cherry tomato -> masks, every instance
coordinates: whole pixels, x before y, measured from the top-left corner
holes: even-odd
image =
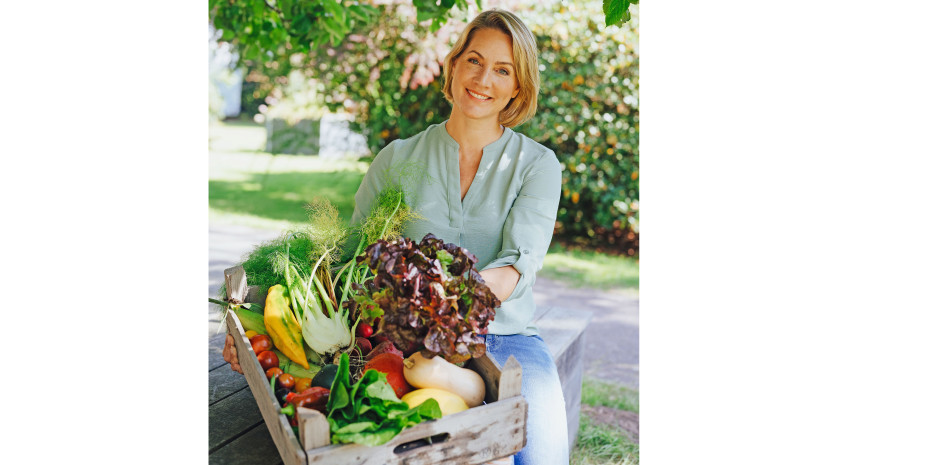
[[[280,386],[290,390],[294,389],[296,382],[294,377],[289,374],[286,373],[278,375],[277,384]]]
[[[364,322],[360,322],[357,327],[356,335],[360,337],[367,338],[371,336],[374,332],[373,327],[369,324]]]
[[[273,376],[277,375],[280,376],[283,374],[283,370],[282,370],[278,367],[272,367],[265,372],[266,376],[269,381]]]
[[[271,340],[269,336],[259,334],[249,339],[252,346],[253,350],[256,354],[260,354],[262,352],[271,350],[273,348]]]
[[[257,355],[258,360],[263,369],[267,371],[268,370],[274,367],[279,367],[279,360],[277,354],[270,350],[265,350]]]
[[[311,387],[312,378],[296,378],[295,384],[294,391],[299,393]]]

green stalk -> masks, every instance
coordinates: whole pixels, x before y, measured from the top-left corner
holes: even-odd
[[[350,286],[352,282],[358,282],[353,279],[356,265],[355,257],[357,257],[361,252],[363,245],[367,245],[364,234],[360,239],[360,240],[352,259],[351,259],[348,267],[348,271],[339,304],[340,308],[349,295]],[[340,274],[346,270],[345,266],[337,275],[336,283],[337,282]]]
[[[371,240],[363,235],[358,245],[352,260],[350,262],[339,304],[340,308],[350,294],[351,286],[352,282],[363,283],[367,277],[369,270],[367,267],[363,268],[360,276],[355,276],[356,261],[353,259],[360,254],[363,247],[368,245]],[[400,207],[403,202],[402,196],[395,206],[391,214],[385,222],[377,239],[383,238],[389,225],[398,212]],[[339,277],[345,269],[344,267],[337,275],[337,283]]]

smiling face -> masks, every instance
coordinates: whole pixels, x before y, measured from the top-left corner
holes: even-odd
[[[499,114],[519,92],[514,65],[512,41],[510,36],[499,30],[486,28],[474,31],[468,44],[454,63],[451,75],[451,92],[453,100],[453,113],[470,120],[488,121],[493,120],[494,124],[499,124]]]

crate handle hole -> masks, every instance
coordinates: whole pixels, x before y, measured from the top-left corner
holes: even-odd
[[[444,442],[448,440],[450,436],[448,432],[435,435],[401,444],[394,448],[393,452],[396,454],[401,454],[418,448],[425,447],[430,445]]]

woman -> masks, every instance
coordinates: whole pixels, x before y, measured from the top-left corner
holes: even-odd
[[[519,125],[535,114],[539,81],[536,39],[521,20],[507,11],[491,10],[480,13],[467,27],[445,60],[443,93],[453,106],[449,119],[407,139],[393,141],[378,153],[357,192],[353,223],[359,222],[371,209],[378,193],[387,186],[401,184],[411,207],[423,218],[408,223],[403,235],[418,242],[427,232],[465,248],[477,256],[481,276],[502,303],[486,336],[487,353],[502,366],[511,354],[520,362],[523,372],[522,393],[528,402],[527,445],[515,456],[515,464],[567,464],[569,455],[565,409],[561,386],[553,359],[531,321],[535,308],[531,289],[552,237],[561,186],[561,166],[552,151],[509,128]]]

